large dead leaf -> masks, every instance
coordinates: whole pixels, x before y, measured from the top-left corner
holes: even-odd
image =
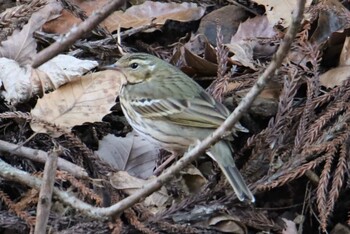
[[[283,26],[284,27],[288,27],[291,23],[291,19],[292,13],[295,9],[297,5],[298,1],[292,0],[254,0],[259,4],[261,4],[265,6],[266,14],[271,24],[274,25],[278,24]],[[306,7],[310,6],[310,5],[312,1],[311,0],[307,0]]]
[[[54,90],[65,83],[70,82],[76,79],[80,79],[80,76],[98,65],[97,61],[85,60],[81,60],[71,56],[65,55],[58,55],[35,70],[28,64],[22,66],[14,60],[6,58],[0,58],[0,77],[1,89],[0,93],[5,99],[9,103],[14,105],[18,103],[24,102],[36,95],[40,96],[45,92],[49,90]]]
[[[0,48],[0,57],[3,57],[17,61],[21,65],[31,64],[32,60],[36,53],[36,48],[37,44],[33,37],[33,32],[41,28],[43,24],[47,21],[52,14],[55,14],[62,9],[61,5],[57,2],[51,2],[38,11],[33,13],[27,24],[20,30],[15,30],[11,36],[7,38],[7,40],[2,42]]]
[[[53,92],[43,96],[43,98],[39,99],[35,107],[31,112],[34,117],[55,124],[68,131],[74,126],[83,124],[85,122],[91,122],[100,121],[109,111],[111,107],[115,104],[115,100],[119,92],[121,86],[122,78],[121,74],[115,71],[107,71],[88,74],[73,82],[68,83]],[[55,137],[57,134],[41,124],[31,123],[32,129],[37,132],[52,133]]]
[[[156,165],[156,160],[160,151],[152,144],[148,141],[144,139],[133,131],[134,132],[128,133],[126,137],[117,137],[113,135],[109,134],[99,141],[99,148],[96,152],[101,159],[106,162],[114,168],[121,171],[127,171],[130,175],[145,179],[149,178],[153,173],[153,171]]]
[[[205,8],[201,7],[194,3],[189,3],[185,2],[180,4],[178,3],[167,3],[147,1],[142,4],[133,6],[129,8],[124,12],[120,11],[115,12],[109,17],[103,23],[109,31],[116,31],[119,27],[124,28],[130,28],[143,26],[148,25],[152,22],[162,26],[168,19],[184,22],[191,21],[200,19],[203,15],[205,11]]]
[[[114,188],[122,190],[126,193],[130,195],[140,190],[147,184],[151,182],[157,178],[148,179],[150,180],[145,180],[130,176],[127,172],[123,171],[119,171],[111,176],[110,179],[111,184]],[[165,187],[161,187],[161,189],[153,193],[145,199],[144,204],[150,211],[155,213],[165,209],[165,205],[169,202],[170,198]]]

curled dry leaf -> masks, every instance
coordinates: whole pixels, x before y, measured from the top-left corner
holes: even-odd
[[[152,182],[155,178],[145,180],[133,177],[124,171],[120,171],[113,174],[110,178],[111,185],[115,188],[122,190],[129,195],[133,194],[141,189],[148,183]],[[164,209],[170,199],[170,198],[165,187],[161,187],[161,189],[153,193],[145,199],[144,204],[147,207],[153,212],[155,213],[159,211]]]
[[[186,22],[200,19],[203,15],[205,11],[205,7],[201,7],[194,3],[189,3],[185,2],[180,4],[178,3],[165,3],[159,2],[147,1],[142,4],[133,6],[129,8],[124,12],[120,11],[115,12],[108,18],[104,22],[104,24],[109,31],[116,31],[119,27],[124,28],[131,28],[143,26],[148,25],[153,22],[158,25],[162,25],[169,19],[178,21],[182,22]],[[156,29],[151,29],[147,31],[150,32]]]
[[[349,17],[349,12],[339,1],[335,0],[328,0],[326,1],[322,1],[318,4],[325,10],[320,11],[318,17],[317,26],[315,30],[310,39],[312,43],[318,44],[322,43],[328,39],[333,33],[343,29],[349,27],[348,21]]]
[[[207,180],[203,175],[197,168],[190,164],[185,168],[180,173],[184,181],[187,188],[183,190],[190,192],[188,193],[196,193],[200,191],[203,185],[207,183]]]
[[[244,22],[240,24],[236,34],[231,38],[231,42],[226,45],[230,51],[235,54],[230,58],[233,62],[237,62],[244,66],[248,67],[256,71],[256,63],[254,60],[255,58],[264,57],[268,57],[272,55],[278,47],[275,45],[270,46],[270,43],[264,44],[260,43],[257,38],[264,39],[269,39],[275,37],[276,33],[274,29],[272,24],[268,21],[266,16],[257,16]]]
[[[187,49],[183,47],[182,49],[181,47],[181,52],[183,53],[185,62],[186,62],[187,66],[191,67],[193,69],[199,74],[208,76],[212,75],[216,75],[218,65],[207,60],[199,56],[194,54],[190,51]]]
[[[127,134],[126,137],[117,137],[111,134],[107,135],[103,139],[99,141],[99,148],[96,152],[100,159],[104,161],[114,168],[121,171],[127,171],[130,175],[145,179],[149,178],[153,173],[153,171],[156,165],[156,160],[160,151],[156,148],[146,140],[133,131]]]
[[[98,65],[97,61],[81,60],[71,56],[65,55],[58,55],[37,69],[33,69],[29,64],[22,66],[14,60],[4,58],[0,58],[0,80],[2,89],[0,92],[7,102],[14,105],[28,100],[36,95],[40,96],[45,92],[49,90],[53,90],[64,84],[75,80],[76,79],[80,79],[80,76]]]
[[[35,107],[31,112],[32,116],[34,117],[56,125],[68,131],[74,126],[83,124],[85,122],[101,121],[104,116],[109,113],[110,108],[115,104],[115,100],[119,92],[121,86],[122,78],[121,74],[115,71],[102,71],[104,72],[91,73],[79,78],[72,82],[68,83],[51,93],[45,95],[40,99],[38,101]],[[49,133],[57,137],[57,133],[37,122],[30,125],[35,132]]]

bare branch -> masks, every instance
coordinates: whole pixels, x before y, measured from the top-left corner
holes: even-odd
[[[58,150],[54,149],[49,155],[48,159],[45,164],[44,170],[43,181],[41,186],[37,208],[37,214],[36,223],[35,227],[34,234],[46,233],[46,228],[50,212],[52,201],[52,194],[54,186],[56,172],[57,168],[58,154],[59,154]]]
[[[48,157],[48,154],[44,151],[33,149],[27,147],[23,147],[23,146],[18,148],[18,145],[9,143],[5,141],[0,140],[0,151],[5,152],[29,159],[38,162],[45,163]],[[64,159],[60,158],[58,160],[58,168],[68,172],[76,177],[81,178],[88,178],[88,175],[84,168],[82,168]]]

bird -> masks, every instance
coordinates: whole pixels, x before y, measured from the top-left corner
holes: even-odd
[[[197,83],[178,68],[155,56],[145,53],[132,53],[124,55],[114,64],[107,66],[107,69],[117,70],[122,74],[123,80],[119,96],[119,98],[122,110],[127,120],[134,130],[146,139],[158,146],[170,152],[179,154],[185,153],[188,148],[194,145],[200,140],[204,139],[223,123],[230,113],[228,109],[221,103],[217,101],[209,94]],[[255,202],[254,196],[246,184],[236,165],[232,156],[232,150],[231,146],[227,140],[223,139],[208,149],[206,153],[217,163],[231,185],[238,199],[241,201],[247,200],[251,202]],[[233,133],[237,131],[245,132],[249,131],[238,123],[234,126]]]

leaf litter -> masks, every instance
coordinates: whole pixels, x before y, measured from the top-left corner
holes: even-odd
[[[81,181],[63,171],[56,172],[56,187],[63,191],[75,191],[73,195],[95,206],[102,204],[102,196],[107,206],[135,193],[155,178],[154,171],[167,165],[170,155],[132,133],[121,111],[117,99],[123,76],[115,71],[112,76],[108,71],[96,72],[97,64],[110,64],[121,56],[119,51],[141,51],[150,53],[169,61],[192,77],[232,110],[266,68],[291,23],[289,19],[295,2],[266,0],[235,9],[243,15],[233,20],[237,27],[228,33],[220,27],[226,18],[204,17],[214,8],[225,8],[214,0],[204,4],[142,1],[114,13],[96,30],[77,42],[67,51],[36,69],[31,69],[31,63],[38,51],[69,31],[102,5],[105,1],[60,1],[60,4],[38,0],[30,2],[21,1],[19,6],[8,7],[0,15],[1,27],[8,29],[1,32],[0,57],[1,104],[3,129],[0,140],[48,152],[58,143],[66,149],[60,157],[87,170],[90,178]],[[58,200],[52,209],[49,220],[52,230],[69,232],[79,231],[103,233],[124,232],[132,229],[140,232],[199,233],[205,232],[246,233],[254,231],[290,233],[309,233],[319,231],[349,233],[349,208],[346,196],[348,191],[349,139],[349,113],[350,83],[348,79],[349,40],[347,33],[349,18],[348,6],[335,1],[323,1],[312,5],[308,3],[304,21],[290,52],[270,84],[241,120],[251,133],[240,135],[233,143],[237,165],[256,195],[256,204],[238,203],[214,162],[204,157],[192,164],[144,201],[123,212],[122,219],[116,218],[108,222],[96,220],[87,225],[89,219],[82,214],[74,217],[73,212],[62,212]],[[29,233],[35,222],[33,210],[38,202],[37,195],[21,183],[2,179],[0,196],[4,202],[1,228]],[[1,158],[11,165],[41,178],[43,165],[32,159],[23,160],[19,152],[15,157],[6,152]],[[215,26],[215,36],[207,34],[206,28]],[[251,12],[259,12],[262,5],[266,14],[255,15]],[[15,221],[19,225],[5,226]]]

